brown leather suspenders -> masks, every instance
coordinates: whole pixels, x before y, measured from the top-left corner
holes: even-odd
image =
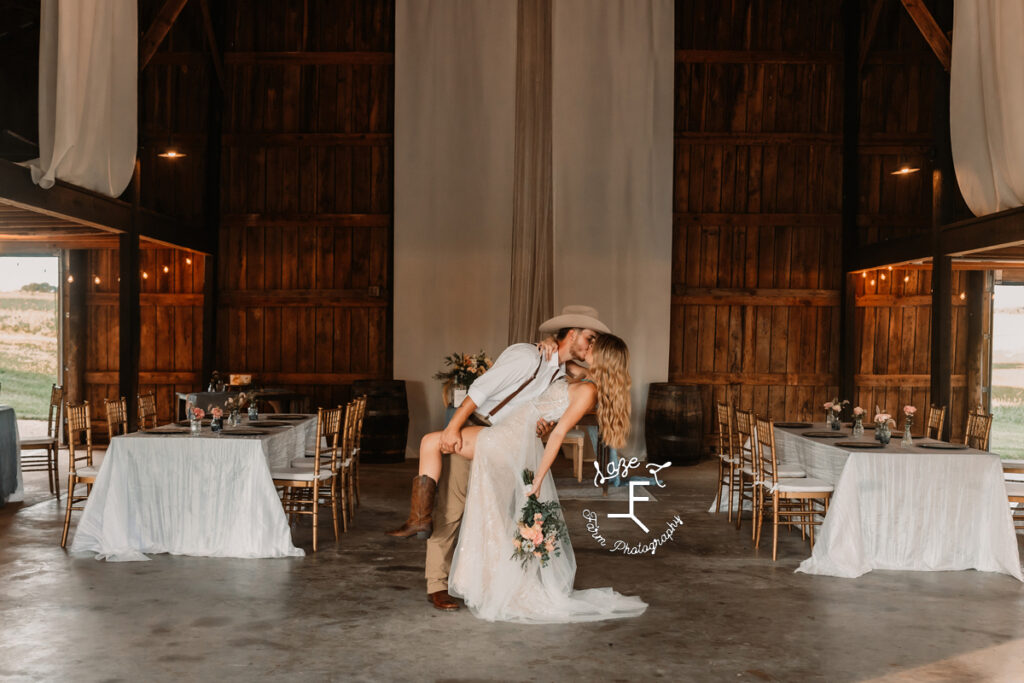
[[[534,372],[526,381],[488,413],[487,418],[491,418],[532,382],[536,377],[544,363],[544,358],[542,356],[538,365]]]

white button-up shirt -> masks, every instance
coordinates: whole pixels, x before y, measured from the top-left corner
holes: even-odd
[[[559,363],[557,353],[545,361],[540,351],[532,344],[521,343],[509,346],[498,358],[490,369],[474,381],[467,393],[477,407],[478,414],[489,418],[492,424],[497,424],[514,411],[515,407],[535,398],[548,388],[553,380],[565,375],[565,365]],[[536,370],[536,375],[528,385],[498,411],[496,415],[490,417],[490,412],[532,376]]]

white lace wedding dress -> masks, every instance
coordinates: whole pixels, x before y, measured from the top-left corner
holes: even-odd
[[[553,421],[561,417],[569,405],[568,383],[558,380],[536,399],[520,406],[500,424],[483,430],[478,436],[458,543],[454,556],[449,582],[449,593],[462,598],[475,616],[486,620],[531,623],[579,622],[639,616],[648,606],[637,597],[624,596],[609,588],[573,590],[576,564],[571,544],[566,536],[560,541],[561,553],[542,568],[539,561],[530,561],[524,570],[519,560],[512,558],[516,522],[526,501],[522,479],[522,469],[539,470],[544,447],[535,432],[538,417]],[[559,500],[550,471],[542,484],[538,497],[540,501]]]

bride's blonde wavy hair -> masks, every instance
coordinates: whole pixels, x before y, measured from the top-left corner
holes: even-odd
[[[631,378],[629,372],[629,352],[624,340],[612,334],[602,334],[594,343],[592,360],[589,376],[598,389],[597,418],[603,441],[613,448],[620,449],[625,447],[630,428],[631,403],[630,398]]]

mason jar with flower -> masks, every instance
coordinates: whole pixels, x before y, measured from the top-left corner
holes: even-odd
[[[215,406],[211,406],[209,411],[211,415],[211,431],[215,433],[221,432],[223,425],[223,409]]]
[[[884,445],[888,444],[891,439],[891,429],[895,424],[890,414],[886,413],[880,413],[875,415],[875,438]]]
[[[202,420],[205,416],[205,411],[201,408],[188,405],[187,408],[190,424],[190,434],[193,436],[198,436],[201,432]]]
[[[852,422],[853,420],[852,437],[857,438],[862,437],[864,433],[863,418],[865,411],[861,406],[855,406],[852,411]]]
[[[903,410],[905,418],[904,429],[904,434],[901,443],[902,446],[907,447],[913,446],[913,442],[911,433],[911,429],[914,415],[916,414],[916,407],[908,404],[904,406]]]

